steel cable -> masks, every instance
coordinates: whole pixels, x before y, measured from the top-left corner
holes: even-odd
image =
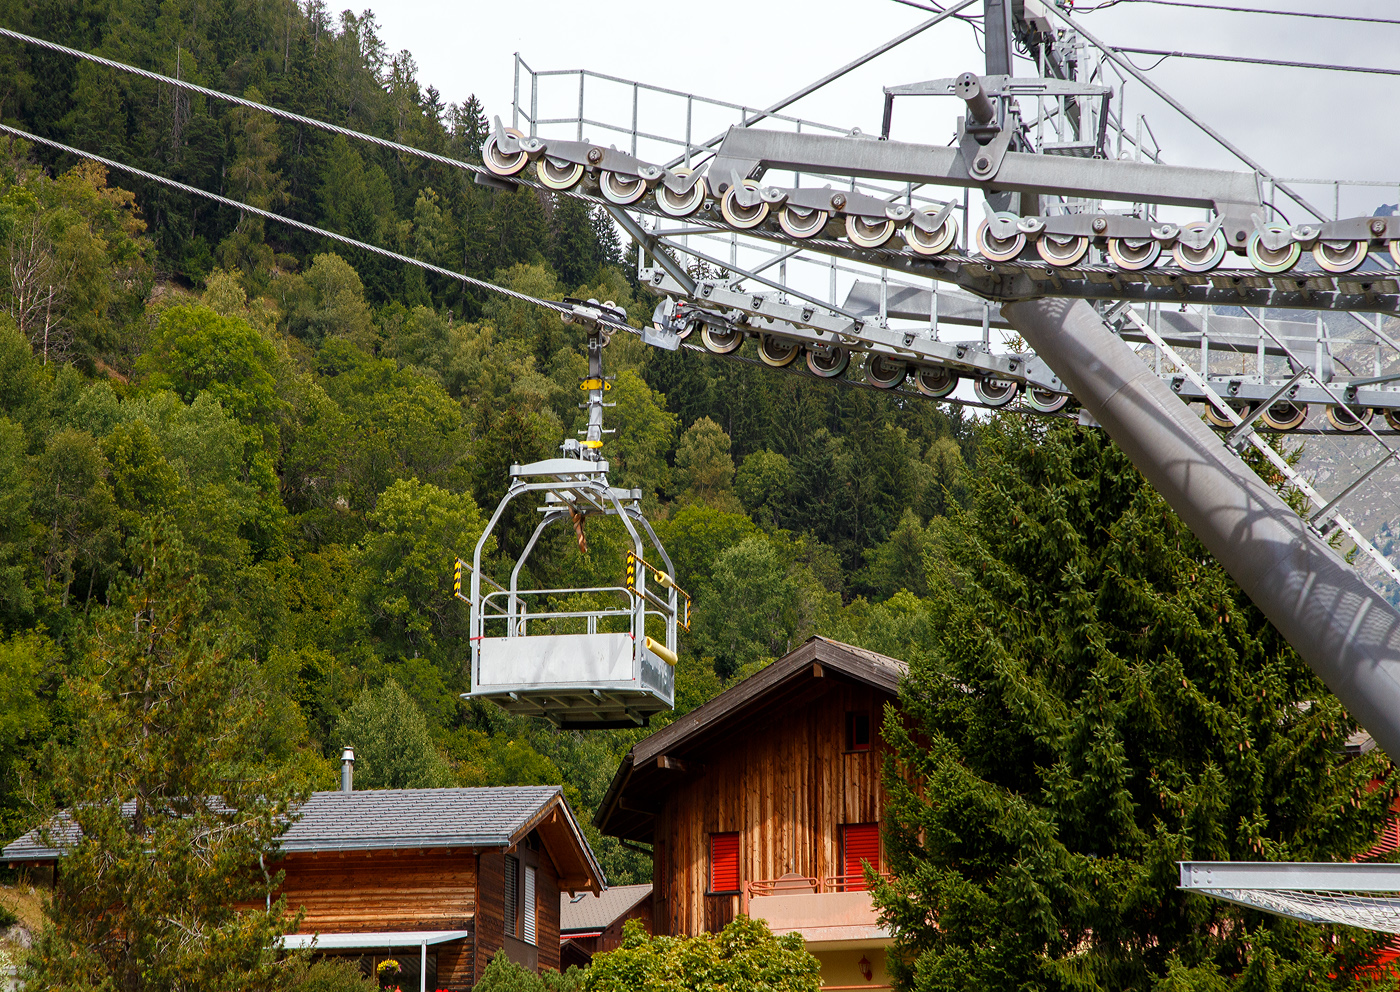
[[[266,210],[249,205],[163,176],[0,123],[1,132],[100,163],[110,168],[131,174],[185,193],[202,197],[231,208],[277,222],[446,277],[451,278],[472,286],[545,308],[561,314],[574,314],[573,307],[560,302],[540,299],[521,292],[457,272]],[[599,316],[597,322],[614,329],[636,331],[624,323]]]
[[[6,37],[41,47],[165,84],[185,89],[205,96],[268,113],[280,118],[371,143],[399,152],[409,154],[477,173],[490,173],[484,167],[315,119],[140,68],[1,27],[0,37]]]

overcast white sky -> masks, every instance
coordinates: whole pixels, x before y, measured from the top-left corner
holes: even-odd
[[[393,0],[374,7],[390,50],[409,49],[419,64],[421,83],[435,85],[450,102],[477,93],[489,111],[508,119],[515,51],[537,69],[587,69],[754,106],[769,104],[926,18],[919,11],[887,0],[866,0],[861,4],[788,0],[710,0],[701,4],[534,0],[520,5],[452,0]],[[1272,171],[1285,176],[1400,181],[1400,78],[1171,59],[1151,71],[1152,78]],[[1400,27],[1194,10],[1126,2],[1111,9],[1076,16],[1109,44],[1400,69]],[[882,86],[979,70],[984,66],[970,26],[948,21],[794,106],[790,112],[809,119],[877,132],[880,124]],[[1130,118],[1143,113],[1173,163],[1236,167],[1232,157],[1134,82],[1127,95]],[[1398,0],[1205,0],[1211,3],[1400,18]],[[895,137],[946,143],[955,106],[938,109],[923,101],[897,109]],[[1397,202],[1400,190],[1359,191],[1353,202],[1343,201],[1343,214],[1368,213],[1380,202]],[[560,111],[577,104],[576,82],[543,93]],[[682,120],[677,105],[647,107],[654,119]],[[1331,191],[1314,190],[1318,204],[1331,208]],[[628,96],[618,92],[614,112],[621,112]],[[1156,59],[1134,56],[1145,67]]]

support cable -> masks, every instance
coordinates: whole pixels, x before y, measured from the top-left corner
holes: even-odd
[[[1400,26],[1400,20],[1342,14],[1320,13],[1233,6],[1221,6],[1177,0],[1107,0],[1094,6],[1079,8],[1078,13],[1090,13],[1114,7],[1126,3],[1138,3],[1213,11],[1287,16],[1320,20],[1332,20]]]
[[[747,127],[781,110],[881,55],[918,35],[980,0],[959,0],[932,18],[907,30],[862,56],[805,86],[765,109],[745,118],[741,126]],[[697,148],[707,148],[722,140],[727,130],[693,146]],[[685,161],[686,154],[667,162],[666,168],[674,168]]]
[[[369,252],[523,302],[530,303],[563,315],[572,315],[575,309],[561,302],[542,299],[413,258],[204,190],[89,152],[0,123],[0,132],[40,144],[200,197]],[[892,390],[844,377],[833,379],[820,377],[822,382],[834,382],[839,386],[874,389],[886,394],[990,411],[1000,410],[1025,416],[1063,419],[1064,415],[1021,409],[1010,410],[977,402],[946,397],[934,398],[915,391],[899,389]],[[757,360],[735,354],[717,355],[698,345],[682,343],[683,349],[713,357],[721,357],[768,370],[817,379],[817,375],[792,368],[772,368]],[[594,315],[593,320],[612,329],[637,334],[638,330],[625,323]]]
[[[1188,109],[1114,48],[1103,42],[1055,4],[1051,3],[1044,8],[1092,45],[1099,49],[1108,58],[1144,85],[1166,103],[1193,123],[1214,140],[1259,174],[1273,183],[1275,188],[1283,192],[1319,220],[1324,222],[1328,220],[1326,214],[1313,206],[1290,186],[1280,180],[1219,132],[1192,114]]]
[[[202,197],[236,210],[271,220],[446,277],[451,278],[472,286],[545,308],[561,314],[574,314],[574,307],[561,302],[546,300],[438,266],[377,246],[204,190],[89,152],[0,123],[0,132],[97,162],[111,168],[193,195]],[[617,330],[636,331],[624,323],[599,316],[596,322]]]
[[[1400,69],[1334,64],[1313,63],[1263,58],[1137,48],[1120,47],[1116,50],[1122,53],[1161,57],[1159,63],[1169,58],[1178,58],[1317,70],[1348,72],[1400,76]]]
[[[0,36],[31,44],[164,84],[180,88],[212,98],[257,110],[286,120],[375,144],[395,151],[420,157],[477,173],[490,174],[484,167],[315,119],[140,68],[1,27]]]

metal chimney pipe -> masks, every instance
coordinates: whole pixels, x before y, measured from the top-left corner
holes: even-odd
[[[355,756],[353,748],[349,746],[344,746],[342,754],[341,792],[348,793],[353,791],[353,779]]]
[[[1048,298],[1005,304],[1001,310],[1012,326],[1048,364],[1306,662],[1393,760],[1400,760],[1400,613],[1375,591],[1267,485],[1233,453],[1105,323],[1087,302]]]

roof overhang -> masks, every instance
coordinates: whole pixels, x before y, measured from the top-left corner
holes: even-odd
[[[687,760],[711,745],[728,741],[732,728],[762,709],[803,705],[840,680],[868,686],[892,699],[897,697],[900,679],[908,669],[901,661],[820,637],[812,637],[800,647],[633,746],[623,759],[593,821],[603,833],[634,841],[650,842],[656,802],[646,799],[666,790],[682,775],[694,771]]]
[[[310,948],[320,951],[338,949],[365,949],[389,947],[424,947],[468,938],[472,936],[472,930],[450,930],[446,931],[406,931],[394,932],[286,934],[280,941],[282,947],[289,950],[296,950]]]

